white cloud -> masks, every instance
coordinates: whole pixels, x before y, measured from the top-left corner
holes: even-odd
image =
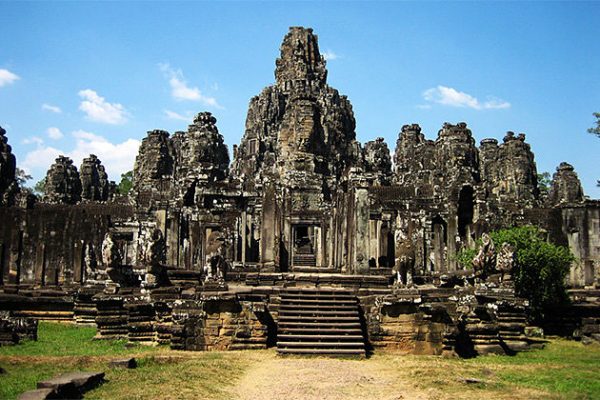
[[[179,120],[187,122],[191,122],[194,116],[190,113],[186,113],[186,115],[184,115],[168,110],[164,110],[164,112],[167,118],[175,120]]]
[[[328,49],[328,50],[322,53],[323,56],[325,60],[329,61],[338,59],[339,57],[337,54],[332,51]]]
[[[446,86],[440,85],[434,88],[431,88],[423,92],[423,98],[427,101],[453,107],[465,107],[478,110],[487,109],[503,109],[508,108],[511,106],[509,102],[492,97],[488,97],[488,100],[484,102],[480,102],[478,99],[471,95]]]
[[[74,149],[66,154],[72,158],[78,167],[83,159],[91,154],[96,154],[104,166],[111,180],[119,181],[121,174],[133,169],[134,162],[139,150],[140,141],[135,139],[130,138],[120,143],[112,143],[102,136],[89,132],[80,130],[72,132],[72,136],[77,139],[76,144]]]
[[[58,149],[51,146],[41,146],[42,141],[37,149],[26,154],[24,161],[19,166],[32,175],[34,172],[36,176],[43,177],[54,161],[59,155],[64,155],[71,158],[79,170],[82,160],[92,154],[97,155],[106,169],[110,180],[120,181],[120,175],[132,169],[140,146],[141,141],[131,138],[119,143],[112,143],[104,137],[91,132],[78,130],[71,133],[71,136],[76,139],[73,148],[70,150]]]
[[[416,108],[425,110],[426,109],[431,109],[431,105],[429,104],[418,104],[420,105],[416,105]]]
[[[58,113],[58,114],[62,113],[62,111],[60,107],[47,104],[48,103],[44,103],[42,106],[42,110],[49,111],[54,113]]]
[[[60,129],[56,127],[49,127],[46,132],[49,138],[56,140],[60,139],[64,136]]]
[[[490,96],[487,101],[483,103],[483,108],[488,109],[503,109],[512,107],[510,103],[500,99],[495,98]]]
[[[54,161],[60,154],[65,154],[61,150],[48,146],[46,147],[40,147],[32,151],[27,153],[24,160],[20,165],[28,174],[34,174],[41,177],[39,179],[43,178],[43,177]],[[36,174],[39,170],[40,173]]]
[[[0,87],[14,83],[15,81],[20,79],[21,78],[17,75],[5,69],[0,69]]]
[[[30,145],[31,144],[35,144],[38,146],[44,145],[43,144],[44,142],[42,138],[35,136],[34,137],[26,138],[22,141],[22,144]]]
[[[222,108],[214,97],[204,96],[198,87],[190,87],[185,80],[181,69],[175,70],[168,64],[159,64],[159,68],[165,75],[169,82],[172,97],[178,100],[183,101],[181,100],[197,101],[207,106],[218,108]]]
[[[85,141],[94,141],[98,142],[102,141],[106,141],[106,139],[101,136],[97,135],[93,133],[82,130],[76,130],[71,133],[72,136],[77,139]]]
[[[85,112],[89,120],[109,124],[122,124],[127,122],[128,113],[122,105],[118,103],[110,103],[106,101],[104,97],[99,96],[96,91],[89,89],[85,89],[78,93],[80,97],[84,99],[79,106],[79,110]]]

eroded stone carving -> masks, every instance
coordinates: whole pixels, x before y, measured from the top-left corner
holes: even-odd
[[[493,272],[496,265],[496,251],[495,246],[490,236],[486,232],[481,236],[482,244],[479,250],[472,263],[476,274],[480,275],[484,275]]]
[[[15,177],[16,165],[16,161],[15,157],[12,153],[12,149],[8,142],[6,135],[6,131],[0,126],[0,206],[9,206],[13,205],[15,201],[15,197],[18,192],[18,186]]]
[[[501,273],[501,280],[512,280],[512,272],[514,267],[515,255],[515,249],[510,243],[503,242],[500,250],[497,255],[496,270]]]
[[[55,161],[48,171],[46,176],[45,191],[45,196],[44,200],[50,203],[65,204],[77,204],[81,199],[82,188],[79,174],[73,162],[70,158],[60,155]]]
[[[146,264],[147,271],[145,277],[145,287],[154,287],[168,283],[168,279],[165,265],[166,249],[164,237],[160,229],[154,229],[150,237],[145,243],[144,260]]]
[[[92,154],[88,158],[84,158],[80,170],[80,176],[82,191],[81,195],[82,199],[90,201],[106,201],[109,199],[110,189],[110,185],[107,174],[104,167],[101,163],[97,156]]]
[[[561,162],[553,176],[552,185],[549,193],[548,200],[551,205],[582,203],[584,199],[582,186],[573,166],[565,162]]]

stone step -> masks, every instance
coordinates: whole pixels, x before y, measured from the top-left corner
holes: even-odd
[[[348,289],[333,287],[289,287],[280,293],[283,295],[286,294],[302,293],[306,294],[307,293],[326,293],[324,294],[338,293],[351,295],[352,294]]]
[[[344,335],[336,334],[338,335],[308,334],[289,334],[279,334],[277,339],[283,342],[295,339],[303,340],[305,339],[312,340],[316,340],[326,342],[332,342],[354,340],[359,341],[364,339],[362,335]]]
[[[293,267],[299,266],[302,267],[316,267],[316,259],[298,259],[294,258],[293,263]]]
[[[352,335],[361,335],[363,330],[356,328],[340,328],[322,327],[316,326],[318,327],[300,328],[289,328],[279,327],[279,334],[284,334],[309,333],[315,335],[345,335],[343,334]]]
[[[353,302],[342,302],[336,301],[326,302],[315,300],[316,301],[304,302],[301,303],[293,301],[286,301],[276,306],[280,309],[289,310],[303,309],[305,310],[314,309],[327,309],[331,310],[344,309],[357,309],[358,304]]]
[[[335,356],[339,355],[342,356],[346,355],[351,356],[358,356],[365,357],[365,349],[317,349],[304,349],[296,348],[294,349],[278,348],[277,351],[280,354],[292,354],[315,355],[328,355]]]
[[[291,304],[287,303],[281,307],[280,305],[280,310],[292,311],[299,310],[353,310],[357,309],[357,304],[340,304],[330,303],[324,304],[317,302],[318,303],[300,304]]]
[[[358,315],[354,316],[339,316],[341,317],[333,316],[289,316],[285,315],[279,317],[279,321],[284,322],[317,322],[321,321],[326,323],[341,322],[349,322],[358,321]]]
[[[301,300],[321,300],[340,301],[355,302],[356,297],[352,295],[342,294],[329,293],[325,294],[321,294],[314,292],[316,293],[305,293],[291,294],[281,295],[281,301],[284,302],[284,301],[291,302]]]
[[[365,339],[362,331],[357,299],[351,292],[344,290],[317,288],[312,289],[300,288],[290,288],[280,293],[280,300],[278,326],[278,339],[277,346],[279,354],[322,354],[335,355],[348,354],[365,356]]]
[[[280,320],[282,317],[305,316],[337,316],[342,317],[358,316],[358,310],[322,310],[324,309],[316,310],[280,310],[279,314]]]
[[[316,327],[317,328],[325,329],[329,327],[335,327],[336,329],[355,328],[361,328],[361,324],[360,321],[340,322],[330,323],[316,322],[294,321],[280,321],[278,325],[280,328],[289,326],[310,328],[312,329]]]
[[[308,341],[292,342],[287,341],[285,342],[278,342],[278,348],[315,348],[326,347],[331,348],[344,347],[346,348],[351,347],[360,349],[360,348],[364,349],[364,342],[322,342],[316,341],[306,342]]]

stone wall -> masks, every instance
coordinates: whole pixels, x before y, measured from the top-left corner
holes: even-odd
[[[250,302],[240,302],[234,299],[220,299],[216,298],[212,300],[200,301],[188,301],[176,306],[173,311],[173,336],[171,340],[172,348],[182,350],[238,350],[267,348],[267,328],[259,319],[255,310],[256,305]]]
[[[515,298],[513,289],[509,287],[488,288],[484,285],[476,285],[443,289],[397,289],[389,295],[361,296],[360,303],[363,310],[370,345],[376,350],[386,350],[409,354],[456,355],[467,357],[485,354],[512,354],[543,343],[525,335],[527,325],[526,304],[524,300]]]
[[[318,37],[308,28],[292,27],[283,39],[275,66],[275,82],[250,100],[244,134],[239,146],[234,146],[232,164],[214,115],[200,111],[186,130],[173,133],[152,129],[143,140],[135,162],[132,196],[110,201],[110,185],[101,162],[93,155],[83,161],[79,172],[68,157],[60,156],[48,171],[46,199],[19,209],[1,208],[6,224],[0,228],[0,283],[38,286],[79,284],[91,278],[103,280],[93,269],[105,267],[98,260],[103,236],[110,232],[118,243],[121,263],[146,273],[141,248],[149,233],[159,230],[165,243],[164,267],[206,276],[214,273],[225,279],[245,280],[246,275],[258,272],[303,272],[412,277],[424,282],[460,269],[455,254],[473,245],[483,232],[516,225],[533,224],[544,227],[553,241],[570,246],[580,262],[574,264],[569,282],[576,286],[598,284],[598,203],[586,200],[573,167],[563,162],[557,170],[547,202],[540,197],[534,155],[523,133],[507,132],[500,145],[498,139],[484,139],[477,148],[473,133],[465,122],[443,124],[434,140],[427,139],[418,124],[403,125],[392,156],[390,149],[381,137],[362,146],[356,139],[354,112],[349,99],[327,84],[327,64],[319,50]],[[0,205],[14,204],[14,160],[4,130],[0,130],[0,194],[6,198]]]
[[[0,311],[0,346],[13,345],[17,344],[25,340],[37,340],[37,335],[38,321],[34,319],[15,317],[10,316],[6,311]]]
[[[34,209],[8,208],[0,208],[0,219],[6,223],[0,224],[0,283],[7,285],[19,285],[23,287],[58,286],[65,288],[85,282],[89,268],[103,268],[101,257],[102,242],[106,233],[120,220],[125,220],[133,215],[132,208],[124,205],[109,204],[54,205],[46,204],[37,204]]]
[[[0,126],[0,206],[10,206],[14,204],[16,195],[18,191],[17,183],[15,177],[16,161],[15,157],[12,153],[12,149],[8,142],[6,135],[6,131]]]

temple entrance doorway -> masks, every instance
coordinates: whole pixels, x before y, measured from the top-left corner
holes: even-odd
[[[316,267],[317,239],[316,230],[317,232],[317,227],[313,225],[293,225],[293,254],[292,263],[293,267]]]

